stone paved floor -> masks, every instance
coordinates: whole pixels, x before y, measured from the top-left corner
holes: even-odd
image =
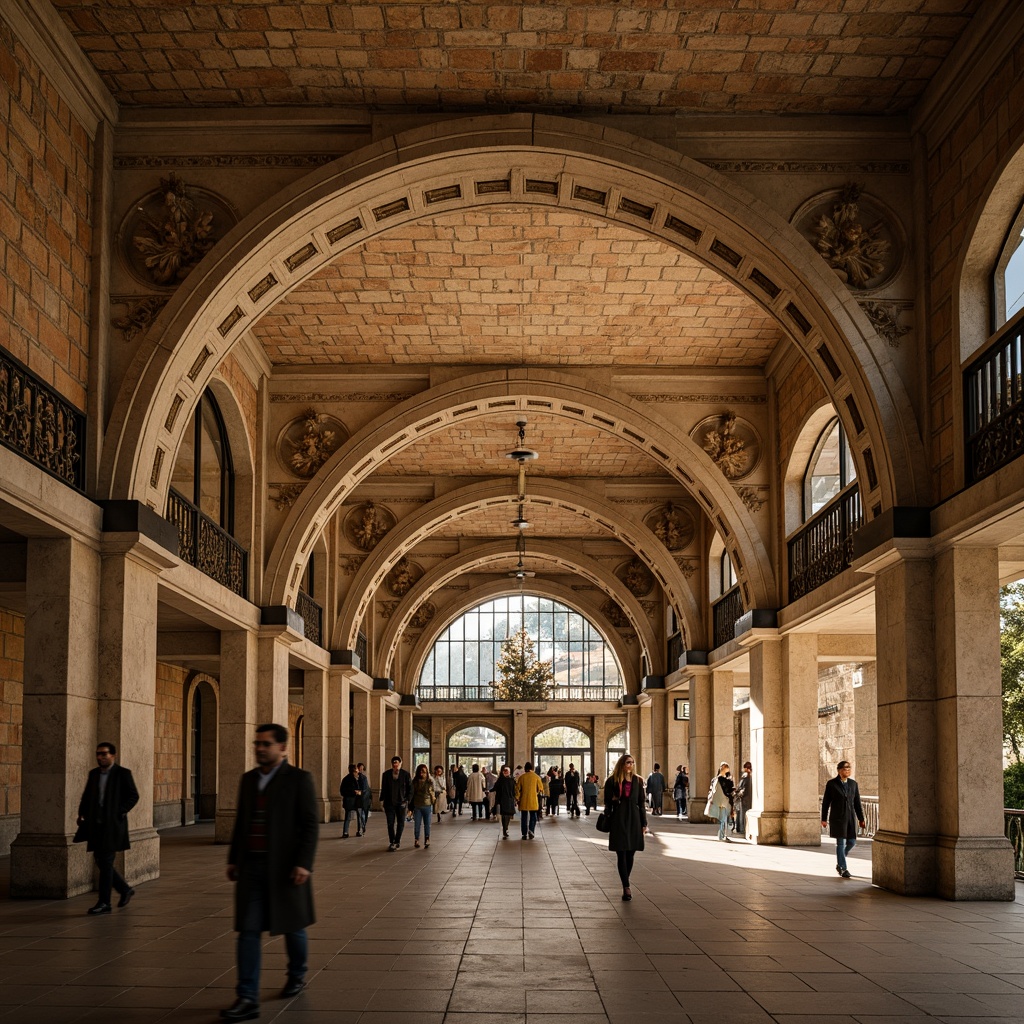
[[[1015,904],[965,904],[901,898],[870,887],[870,844],[855,849],[852,881],[835,875],[832,849],[786,849],[716,843],[709,828],[655,818],[657,835],[637,858],[632,903],[621,903],[613,859],[589,820],[547,819],[534,842],[501,841],[499,826],[445,817],[427,850],[413,848],[411,830],[398,853],[387,854],[383,816],[375,814],[366,838],[341,841],[339,825],[324,826],[315,879],[319,922],[312,930],[309,989],[290,1003],[275,998],[283,978],[282,939],[269,939],[264,962],[262,1019],[284,1024],[734,1024],[769,1022],[908,1024],[928,1020],[968,1022],[1024,1020],[1024,885]],[[141,887],[129,908],[98,919],[84,916],[95,897],[56,902],[0,900],[0,1024],[102,1021],[112,1024],[215,1021],[219,1009],[232,1003],[234,978],[229,883],[223,878],[224,848],[211,845],[208,826],[164,833],[162,878]],[[0,885],[6,889],[6,861],[0,861]]]

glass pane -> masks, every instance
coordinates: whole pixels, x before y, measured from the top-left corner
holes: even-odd
[[[822,508],[838,494],[841,488],[840,459],[840,424],[835,420],[819,444],[808,473],[809,479],[809,495],[810,507],[807,511],[808,515],[812,515]]]
[[[1007,263],[1004,279],[1006,308],[1006,319],[1008,320],[1024,306],[1024,244],[1018,243],[1018,247]]]
[[[204,399],[201,404],[202,415],[201,426],[201,483],[199,506],[201,510],[219,525],[224,526],[225,511],[222,507],[222,496],[224,476],[224,456],[220,431],[215,412],[209,402]]]

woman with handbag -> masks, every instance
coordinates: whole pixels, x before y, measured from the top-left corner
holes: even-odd
[[[729,774],[729,765],[723,762],[720,766],[718,773],[713,779],[709,788],[707,802],[704,811],[705,815],[717,821],[719,826],[718,841],[732,842],[726,835],[726,831],[731,811],[734,784]]]
[[[605,824],[609,837],[609,849],[617,852],[617,867],[622,886],[622,901],[631,901],[630,876],[636,851],[644,849],[644,836],[647,831],[646,798],[642,779],[635,772],[634,758],[628,753],[619,758],[611,775],[604,784],[605,811],[597,823],[600,829]]]

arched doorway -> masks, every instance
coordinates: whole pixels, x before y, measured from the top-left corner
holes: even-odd
[[[190,695],[186,688],[186,719],[189,723],[185,763],[187,775],[187,789],[182,804],[182,823],[187,824],[214,819],[217,805],[217,695],[209,680],[199,679],[192,683]]]
[[[508,746],[507,737],[499,731],[483,725],[469,725],[461,728],[450,734],[447,743],[446,760],[448,765],[461,764],[466,768],[473,764],[479,764],[482,771],[489,767],[496,772],[501,765],[507,763]]]
[[[552,767],[558,767],[563,775],[570,764],[574,765],[582,778],[592,771],[593,757],[593,748],[592,739],[584,730],[564,724],[547,728],[535,735],[533,745],[533,758],[538,771],[543,773]]]

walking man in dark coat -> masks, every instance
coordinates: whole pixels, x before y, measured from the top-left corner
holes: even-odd
[[[648,776],[647,783],[647,790],[653,815],[662,815],[664,793],[666,786],[666,781],[660,769],[660,764],[654,764],[654,771]]]
[[[288,999],[302,991],[307,967],[307,927],[315,921],[310,879],[318,838],[315,788],[310,774],[287,763],[288,729],[274,723],[257,726],[255,744],[257,767],[241,776],[237,812],[228,858],[227,878],[237,883],[235,894],[235,928],[238,933],[236,1003],[221,1012],[221,1018],[235,1022],[259,1017],[259,987],[262,931],[284,935],[288,957],[287,980],[281,996]]]
[[[857,834],[857,823],[863,830],[865,823],[857,782],[851,778],[852,766],[849,761],[842,760],[837,764],[837,776],[827,783],[824,791],[821,814],[821,827],[828,827],[830,836],[837,839],[837,873],[844,878],[851,877],[845,858],[855,845]]]
[[[385,813],[389,837],[389,852],[399,850],[406,819],[406,812],[412,798],[412,781],[409,773],[402,767],[402,758],[397,754],[392,758],[390,770],[383,773],[380,794],[380,801]]]
[[[88,851],[92,852],[99,871],[98,888],[98,902],[87,911],[92,915],[111,913],[111,891],[115,888],[120,896],[118,906],[124,908],[135,894],[135,890],[130,887],[114,866],[116,853],[130,848],[127,814],[138,803],[139,795],[130,770],[115,763],[116,746],[109,742],[100,742],[96,749],[97,768],[91,769],[79,806],[77,823],[85,833]]]
[[[580,810],[578,801],[581,785],[579,773],[575,768],[574,764],[570,763],[569,767],[564,776],[564,782],[567,805],[567,810],[570,816],[580,817]]]

